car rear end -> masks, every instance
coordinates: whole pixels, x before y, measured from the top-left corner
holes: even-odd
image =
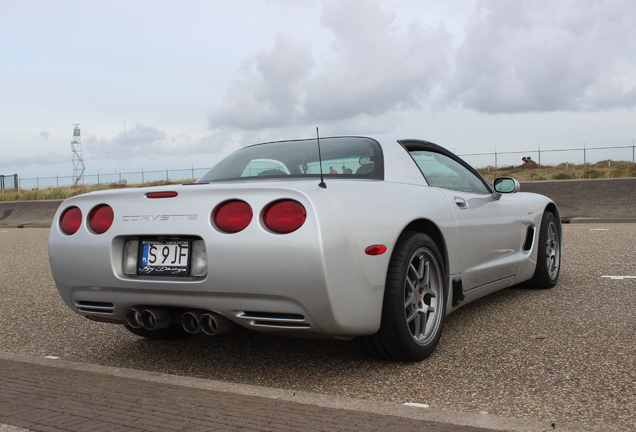
[[[337,203],[312,180],[245,183],[198,184],[97,192],[71,198],[61,205],[51,228],[49,251],[52,273],[61,296],[72,310],[93,320],[134,326],[143,325],[142,318],[151,319],[148,325],[165,326],[183,322],[184,317],[198,322],[205,313],[224,329],[229,322],[259,331],[305,337],[345,337],[374,333],[379,325],[379,315],[368,311],[381,309],[382,293],[380,288],[370,286],[361,263],[361,254]],[[196,326],[187,331],[200,331]]]

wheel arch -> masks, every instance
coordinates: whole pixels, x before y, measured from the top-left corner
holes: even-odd
[[[555,217],[559,223],[558,222],[557,227],[559,231],[559,237],[562,243],[562,226],[561,221],[560,214],[556,205],[554,202],[550,202],[546,207],[544,211],[552,213]]]
[[[416,231],[428,235],[435,243],[438,248],[442,258],[445,271],[447,274],[449,262],[448,251],[444,237],[438,226],[430,220],[426,219],[421,219],[417,220],[414,220],[405,227],[402,232],[409,231]]]
[[[419,361],[431,355],[438,343],[442,333],[444,318],[447,314],[447,303],[449,299],[448,280],[442,267],[446,264],[447,249],[442,232],[436,224],[429,220],[424,219],[411,222],[401,231],[392,254],[384,292],[380,327],[376,333],[355,338],[358,346],[363,352],[380,359],[403,361]],[[424,284],[427,290],[432,290],[427,278],[420,279],[420,274],[414,279],[409,279],[407,273],[416,267],[410,264],[413,259],[424,259],[425,254],[438,263],[438,277],[432,277],[430,281],[439,281],[436,292],[442,295],[434,309],[435,313],[431,333],[418,325],[411,327],[410,320],[405,314],[406,308],[417,307],[414,303],[419,302],[419,308],[432,304],[425,301],[423,293],[420,301],[417,296],[406,296],[407,284],[414,290],[414,283],[419,291],[423,280],[427,280]],[[421,345],[417,340],[424,336]],[[426,314],[428,320],[430,308]],[[428,328],[427,320],[424,328]],[[413,297],[416,301],[411,303]],[[405,304],[405,299],[409,299]]]

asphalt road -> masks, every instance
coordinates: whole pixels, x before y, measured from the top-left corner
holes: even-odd
[[[290,339],[262,335],[244,330],[231,331],[215,337],[196,336],[179,342],[149,341],[130,334],[121,326],[91,322],[71,312],[59,298],[48,267],[47,250],[48,229],[0,227],[0,351],[42,356],[53,355],[65,360],[286,389],[391,402],[428,404],[432,407],[554,422],[578,423],[610,429],[636,430],[636,278],[613,279],[605,276],[636,276],[636,224],[580,224],[564,226],[563,268],[558,286],[548,291],[511,288],[474,302],[449,315],[442,340],[433,357],[418,363],[396,363],[372,360],[358,353],[352,342]]]

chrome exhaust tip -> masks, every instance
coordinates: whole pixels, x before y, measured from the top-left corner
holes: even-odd
[[[126,312],[126,319],[127,323],[131,328],[138,329],[142,327],[141,318],[141,310],[136,308],[129,308]]]
[[[204,312],[200,317],[199,322],[201,330],[206,334],[212,336],[229,330],[232,324],[232,321],[215,312]]]
[[[170,312],[168,309],[158,308],[149,308],[141,311],[140,316],[140,322],[142,327],[147,330],[157,330],[166,328],[170,325],[172,320]]]
[[[202,311],[189,311],[184,313],[181,319],[181,323],[184,330],[191,334],[196,334],[202,331],[200,323],[200,319],[203,313]]]

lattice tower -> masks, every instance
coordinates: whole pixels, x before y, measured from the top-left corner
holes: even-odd
[[[73,135],[73,139],[71,142],[71,146],[73,154],[73,158],[72,159],[74,167],[73,176],[73,185],[80,185],[84,183],[85,164],[82,157],[82,153],[81,134],[79,124],[75,124]]]

